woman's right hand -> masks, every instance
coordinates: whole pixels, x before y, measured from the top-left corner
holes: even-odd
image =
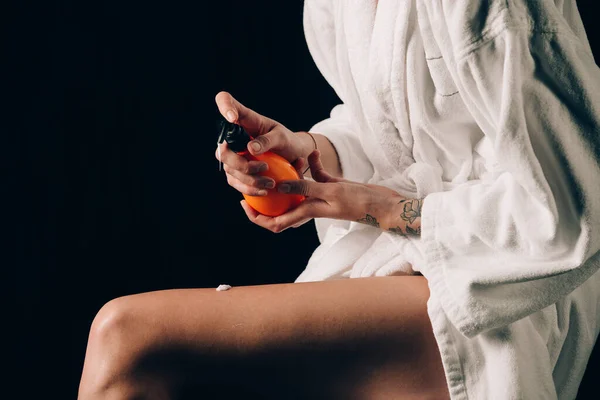
[[[313,150],[312,139],[307,135],[301,135],[294,133],[278,122],[259,114],[243,105],[229,93],[223,91],[218,93],[215,99],[220,113],[229,122],[239,124],[255,139],[248,143],[248,150],[251,155],[258,155],[270,150],[285,158],[302,174],[302,169],[306,163],[306,158]],[[275,181],[271,178],[259,175],[259,173],[267,170],[268,166],[264,161],[249,160],[232,151],[227,147],[227,143],[221,143],[217,149],[215,155],[223,164],[228,184],[243,194],[255,196],[263,196],[267,194],[267,189],[275,188]]]

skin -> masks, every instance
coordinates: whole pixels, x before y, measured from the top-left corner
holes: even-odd
[[[425,279],[419,276],[392,276],[330,281],[235,287],[222,293],[212,289],[176,289],[132,295],[112,300],[101,309],[92,324],[79,392],[79,399],[178,399],[184,387],[198,396],[202,394],[210,383],[239,384],[265,399],[278,399],[277,393],[295,394],[297,399],[448,399],[441,361],[426,313],[428,291]]]
[[[336,178],[326,172],[320,158],[320,150],[315,150],[307,157],[314,181],[306,180],[282,181],[277,186],[278,191],[289,194],[302,194],[308,198],[299,206],[287,213],[277,217],[267,217],[256,212],[244,201],[240,202],[248,217],[256,224],[277,233],[311,219],[321,217],[356,221],[398,234],[420,234],[421,209],[423,201],[419,199],[406,199],[391,189],[377,185],[357,183],[340,178]]]
[[[117,298],[103,306],[92,322],[77,399],[157,399],[218,398],[240,386],[245,392],[233,396],[239,398],[280,399],[283,393],[286,399],[360,400],[397,399],[441,400],[449,398],[443,367],[427,313],[428,285],[424,276],[389,276],[327,281],[235,287],[221,293],[213,289],[184,289],[156,291]],[[405,198],[385,187],[356,183],[343,179],[335,149],[324,136],[315,134],[318,151],[309,136],[291,132],[280,124],[245,107],[228,93],[222,92],[215,98],[221,113],[232,122],[240,123],[252,134],[257,134],[262,151],[273,150],[287,158],[300,170],[308,163],[313,180],[303,179],[281,183],[277,190],[307,195],[307,200],[294,210],[278,217],[271,218],[258,214],[242,201],[242,206],[252,222],[273,232],[279,232],[317,217],[323,217],[355,220],[400,234],[419,234],[421,200]],[[246,160],[224,147],[220,153],[229,184],[241,192],[255,194],[264,183],[255,176],[261,164]]]
[[[324,135],[311,132],[317,143],[317,150],[309,135],[294,133],[277,122],[245,107],[230,94],[226,92],[220,92],[216,97],[216,103],[222,115],[230,121],[241,125],[256,138],[248,144],[248,151],[255,156],[269,150],[281,155],[293,164],[298,171],[303,171],[306,159],[310,167],[310,175],[314,181],[305,179],[293,181],[280,182],[277,189],[283,192],[293,194],[302,194],[309,197],[309,201],[305,201],[297,208],[281,216],[270,218],[253,211],[244,200],[241,203],[251,221],[264,228],[276,233],[292,227],[296,227],[314,218],[322,217],[355,221],[373,225],[397,234],[420,234],[420,218],[423,199],[409,199],[390,189],[382,186],[354,182],[341,178],[342,173],[335,148]],[[275,183],[272,179],[258,176],[260,170],[268,167],[264,162],[250,161],[228,149],[224,142],[214,154],[223,164],[228,183],[240,192],[251,195],[267,195],[265,188],[275,187]],[[259,149],[254,147],[259,142]]]

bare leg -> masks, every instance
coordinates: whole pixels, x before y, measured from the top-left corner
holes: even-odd
[[[79,391],[79,400],[102,399],[176,399],[177,389],[187,382],[241,381],[266,395],[287,388],[286,394],[273,397],[308,399],[448,399],[447,387],[439,354],[426,311],[426,304],[429,294],[426,280],[421,276],[393,276],[315,282],[236,287],[224,292],[207,289],[164,290],[119,298],[105,304],[92,324]]]

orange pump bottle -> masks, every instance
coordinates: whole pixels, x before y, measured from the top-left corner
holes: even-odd
[[[249,160],[258,160],[268,163],[268,170],[258,174],[274,179],[276,185],[283,180],[292,180],[301,179],[300,175],[292,165],[284,158],[270,151],[265,152],[259,155],[255,156],[249,153],[247,149],[247,145],[253,138],[239,125],[227,121],[223,119],[220,123],[220,132],[218,140],[219,145],[224,141],[228,143],[228,147],[233,151],[245,157]],[[272,217],[280,215],[298,206],[301,202],[305,200],[305,196],[292,194],[286,194],[278,192],[276,188],[267,190],[268,192],[266,196],[252,196],[245,194],[243,196],[248,204],[259,213]]]

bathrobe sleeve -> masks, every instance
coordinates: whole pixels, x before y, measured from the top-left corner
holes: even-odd
[[[360,140],[355,130],[356,126],[352,123],[344,104],[339,104],[334,107],[331,112],[329,117],[315,124],[310,130],[311,133],[318,133],[327,137],[336,150],[342,171],[343,177],[352,181],[366,183],[373,175],[373,167],[363,150]]]
[[[436,39],[461,98],[480,126],[492,148],[488,165],[492,166],[490,178],[468,182],[448,191],[433,193],[425,197],[422,213],[422,241],[425,251],[423,264],[420,269],[430,282],[431,295],[438,297],[449,319],[467,337],[511,323],[556,302],[590,277],[600,266],[600,71],[593,58],[586,40],[575,34],[555,10],[534,10],[503,8],[512,2],[493,2],[486,4],[488,15],[466,3],[488,3],[463,1],[462,9],[453,7],[460,2],[428,2],[431,26],[439,26]],[[553,2],[541,1],[537,5]]]
[[[336,36],[342,34],[335,25],[333,15],[334,9],[332,0],[319,0],[304,2],[303,25],[306,40],[309,51],[320,72],[340,99],[342,103],[335,106],[331,111],[329,117],[317,123],[309,129],[310,132],[322,134],[328,138],[337,152],[344,178],[359,182],[367,182],[373,175],[373,167],[364,151],[357,130],[357,124],[352,119],[352,112],[344,102],[353,92],[347,88],[348,82],[343,79],[338,64],[337,47],[340,43]]]

